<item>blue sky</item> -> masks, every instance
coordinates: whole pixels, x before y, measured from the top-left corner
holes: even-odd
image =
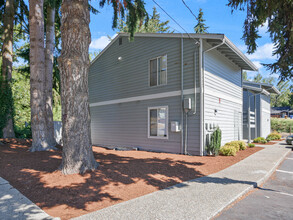
[[[220,33],[224,34],[244,53],[246,53],[246,47],[243,40],[241,40],[243,32],[243,24],[246,16],[246,12],[240,11],[234,11],[233,15],[230,10],[232,9],[227,6],[228,0],[185,0],[186,3],[197,16],[199,8],[202,8],[206,25],[209,27],[208,32],[211,33]],[[92,37],[92,42],[90,46],[90,52],[102,50],[109,42],[107,35],[108,36],[113,36],[116,32],[116,30],[112,30],[112,24],[113,10],[110,5],[103,8],[99,8],[97,1],[91,1],[94,6],[101,12],[97,15],[91,15],[91,21],[90,26]],[[193,27],[195,26],[196,22],[194,17],[184,5],[181,0],[156,0],[157,3],[165,10],[188,32],[193,33]],[[247,55],[259,69],[259,72],[265,77],[270,76],[270,72],[266,71],[264,67],[262,67],[261,63],[269,63],[274,62],[275,58],[272,55],[273,45],[266,30],[266,24],[264,24],[259,33],[262,37],[258,42],[259,49],[253,54]],[[156,7],[161,16],[162,21],[170,20],[170,26],[176,30],[175,32],[184,32],[181,28],[166,15],[160,8]],[[155,3],[151,0],[145,0],[147,11],[151,14]],[[249,72],[247,76],[252,77],[257,73],[255,72]],[[274,78],[279,76],[277,74],[273,74]]]

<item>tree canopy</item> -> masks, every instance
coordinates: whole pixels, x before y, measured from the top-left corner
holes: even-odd
[[[138,33],[171,33],[169,25],[168,27],[169,22],[168,20],[166,21],[161,21],[160,15],[155,7],[153,7],[153,11],[152,16],[149,20],[146,20],[142,23],[138,20],[135,27],[135,32]],[[119,19],[117,28],[119,31],[120,32],[129,32],[129,29],[127,24],[125,20],[123,19]]]
[[[285,80],[292,77],[293,63],[293,0],[269,0],[271,1],[263,0],[229,0],[228,6],[231,7],[232,11],[239,9],[240,10],[246,10],[247,14],[244,24],[244,28],[243,39],[248,48],[248,54],[254,53],[257,49],[257,40],[262,37],[259,34],[259,28],[263,26],[267,22],[268,25],[267,30],[274,45],[274,50],[271,54],[276,55],[277,59],[274,63],[266,64],[262,64],[273,73],[279,74],[281,79]]]
[[[204,22],[205,22],[205,19],[203,19],[203,13],[201,7],[199,10],[199,13],[196,19],[197,21],[197,23],[194,28],[195,33],[207,33],[208,26],[206,26]]]

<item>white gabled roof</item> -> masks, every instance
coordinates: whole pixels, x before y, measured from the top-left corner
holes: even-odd
[[[196,40],[199,39],[206,39],[208,43],[209,43],[213,46],[218,45],[223,42],[225,42],[223,44],[216,48],[219,51],[243,69],[252,71],[256,71],[258,70],[256,66],[233,44],[224,34],[198,34],[190,33],[192,34],[170,33],[137,33],[133,36],[135,37],[143,37],[166,38],[192,38]],[[125,37],[125,36],[129,37],[129,33],[119,33],[104,49],[91,63],[94,63],[112,44],[120,37]]]

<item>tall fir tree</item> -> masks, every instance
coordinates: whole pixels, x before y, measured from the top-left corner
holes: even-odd
[[[197,23],[194,28],[195,33],[207,33],[208,26],[206,26],[204,22],[207,20],[203,19],[203,13],[201,7],[199,10],[199,13],[196,19],[197,21]]]
[[[157,11],[156,7],[153,7],[152,17],[149,20],[145,21],[142,23],[139,21],[137,21],[135,28],[135,32],[138,33],[171,33],[174,31],[170,31],[169,20],[165,21],[161,21],[160,15]],[[129,32],[128,26],[126,21],[122,19],[119,19],[117,28],[119,32]]]
[[[61,78],[62,122],[62,134],[63,146],[61,170],[64,174],[83,173],[97,168],[98,164],[94,157],[92,149],[90,123],[89,103],[88,96],[88,75],[90,62],[88,50],[91,39],[91,35],[89,27],[90,17],[88,0],[63,0],[61,8],[62,17],[61,24],[61,31],[62,49],[61,54],[58,60]],[[146,12],[143,0],[115,0],[111,1],[101,0],[99,5],[102,7],[107,3],[112,5],[114,10],[113,25],[113,29],[117,27],[117,23],[118,15],[125,16],[125,11],[127,11],[127,26],[132,38],[138,21],[142,21],[146,16]]]

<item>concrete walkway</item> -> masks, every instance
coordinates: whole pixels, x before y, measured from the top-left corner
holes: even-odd
[[[73,219],[77,220],[100,219],[122,220],[141,219],[210,219],[216,215],[230,204],[253,188],[260,185],[270,176],[291,150],[283,143],[278,144],[262,146],[266,148],[258,152],[232,166],[212,175],[185,182],[166,189],[162,190],[134,199],[82,216]]]
[[[0,219],[3,220],[38,220],[42,219],[51,220],[55,219],[56,220],[60,218],[54,218],[50,216],[41,209],[18,191],[18,190],[14,189],[7,181],[0,177]]]

